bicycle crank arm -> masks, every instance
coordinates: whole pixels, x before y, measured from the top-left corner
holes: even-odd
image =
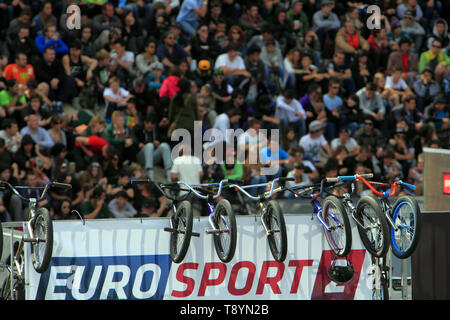
[[[164,230],[164,231],[174,233],[186,234],[185,233],[184,231],[180,231],[174,228],[165,227]],[[200,237],[200,234],[195,232],[193,232],[192,231],[191,236]]]

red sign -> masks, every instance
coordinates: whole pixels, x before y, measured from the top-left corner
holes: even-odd
[[[450,173],[444,173],[443,176],[443,193],[446,194],[450,194]]]

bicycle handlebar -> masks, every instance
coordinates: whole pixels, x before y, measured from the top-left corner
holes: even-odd
[[[42,201],[45,196],[47,192],[50,187],[54,187],[64,189],[70,189],[72,188],[71,184],[62,183],[58,182],[49,182],[44,185],[46,186],[38,187],[36,188],[43,189],[44,189],[37,201]],[[0,181],[0,187],[6,187],[9,189],[17,196],[22,200],[26,202],[30,202],[32,198],[26,198],[19,193],[16,188],[25,189],[32,189],[37,187],[23,186],[19,186],[15,187],[10,184],[9,182],[5,181]]]
[[[275,183],[279,181],[281,182],[284,181],[293,181],[296,179],[292,178],[281,177],[277,178],[276,178],[270,182],[258,184],[244,186],[240,186],[236,184],[232,184],[227,187],[234,188],[232,187],[236,188],[249,198],[253,200],[257,200],[259,201],[269,199],[275,193],[279,192],[283,190],[283,187],[279,187],[275,189]],[[271,186],[270,190],[258,196],[254,196],[248,193],[245,189],[253,187],[268,186],[266,185],[271,185]]]
[[[404,182],[401,180],[396,180],[391,184],[382,183],[376,182],[369,182],[364,178],[372,178],[374,174],[370,173],[370,174],[357,175],[351,176],[341,176],[334,178],[327,178],[329,182],[346,181],[350,181],[359,180],[363,182],[375,195],[382,197],[391,197],[395,195],[397,186],[398,185],[409,188],[411,190],[415,190],[416,188],[415,186]],[[387,192],[382,192],[375,189],[372,185],[380,185],[392,187],[391,193]]]

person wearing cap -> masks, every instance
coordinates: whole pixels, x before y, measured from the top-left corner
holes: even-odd
[[[412,39],[414,43],[414,47],[417,52],[420,52],[424,39],[425,34],[426,34],[425,30],[419,22],[414,19],[414,14],[410,11],[406,11],[403,18],[400,22],[401,28],[402,26],[402,31],[408,34]]]
[[[164,74],[164,67],[162,63],[158,61],[154,61],[150,66],[149,71],[145,77],[145,81],[147,82],[147,86],[158,91],[162,88],[162,84],[167,77]]]
[[[305,158],[312,161],[317,168],[323,168],[324,164],[320,158],[320,153],[321,149],[324,149],[328,156],[331,157],[332,153],[329,145],[323,134],[324,123],[318,120],[314,120],[308,125],[309,133],[303,136],[299,141],[299,145],[304,149],[305,153]]]
[[[28,59],[26,54],[22,52],[17,52],[15,56],[15,62],[7,65],[4,70],[4,76],[6,80],[13,79],[17,80],[20,85],[26,85],[28,82],[28,80],[35,77],[34,72],[34,67],[30,64],[28,64]]]
[[[332,10],[334,6],[334,1],[328,0],[322,0],[320,3],[320,10],[314,13],[312,18],[313,22],[313,30],[317,35],[321,44],[322,49],[324,44],[326,33],[333,39],[334,39],[341,25],[341,23],[338,17]]]

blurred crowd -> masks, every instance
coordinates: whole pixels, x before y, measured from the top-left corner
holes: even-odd
[[[216,182],[223,178],[243,180],[245,184],[261,184],[277,177],[294,177],[293,185],[312,184],[324,177],[373,172],[377,181],[392,182],[396,177],[417,186],[416,195],[422,195],[423,165],[423,147],[449,149],[450,50],[448,29],[450,2],[430,0],[375,0],[371,1],[287,0],[133,0],[67,0],[34,1],[26,0],[0,0],[0,179],[15,185],[39,186],[51,181],[71,183],[70,191],[52,190],[41,204],[49,208],[54,219],[78,218],[72,210],[76,208],[85,219],[97,218],[167,216],[171,211],[169,202],[150,184],[132,184],[131,180],[143,178],[165,181],[184,181],[189,183]],[[212,141],[194,140],[177,150],[177,129],[195,136],[197,122],[204,136],[210,128],[223,132],[223,140],[213,142],[221,144],[222,158],[216,152],[200,159],[192,152],[198,142],[207,151]],[[0,221],[24,221],[25,203],[5,189],[0,196]],[[257,186],[248,190],[257,195],[265,189]],[[262,168],[273,167],[270,175],[262,174]],[[228,139],[226,131],[241,132]],[[237,157],[243,150],[245,160]],[[21,190],[28,196],[34,191]]]

